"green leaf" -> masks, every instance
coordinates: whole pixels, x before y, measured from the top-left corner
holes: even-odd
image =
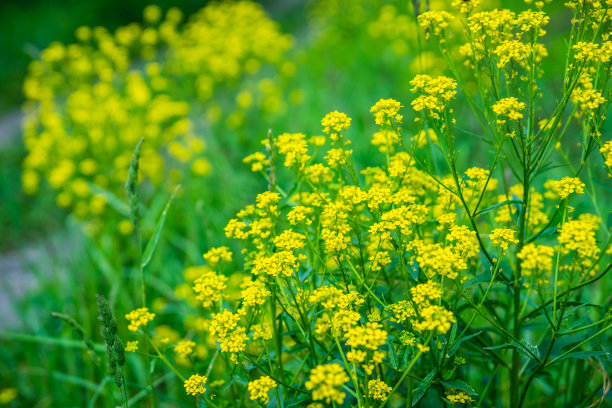
[[[120,214],[125,217],[129,217],[130,211],[128,205],[114,194],[113,193],[94,184],[90,182],[87,183],[92,194],[101,196],[108,204]]]
[[[461,343],[462,343],[482,333],[482,331],[478,331],[478,332],[471,334],[467,336],[464,336],[457,340],[452,346],[447,353],[449,357],[452,357],[456,352]]]
[[[464,382],[464,381],[457,379],[450,381],[440,381],[440,383],[447,387],[464,391],[472,395],[478,395],[471,386]]]
[[[592,357],[596,357],[606,355],[606,357],[609,353],[604,351],[600,351],[590,350],[592,351],[587,351],[573,352],[569,353],[555,361],[555,363],[557,363],[566,359],[572,358],[581,359]]]
[[[502,202],[495,204],[484,209],[473,215],[476,216],[484,214],[506,205],[513,204],[522,204],[522,200],[506,200]]]
[[[434,370],[430,371],[426,377],[420,382],[416,392],[413,397],[412,403],[412,407],[416,406],[421,399],[425,394],[430,387],[436,372],[435,368]]]
[[[158,243],[161,233],[163,229],[169,208],[173,200],[176,193],[180,187],[180,185],[175,188],[158,221],[153,235],[147,245],[143,254],[141,262],[141,267],[143,268],[147,266],[150,261]]]
[[[509,349],[514,348],[526,356],[532,358],[532,354],[538,357],[539,353],[537,346],[532,345],[522,339],[521,343],[514,341],[495,346],[488,347],[484,348],[488,350],[503,349]]]
[[[389,357],[391,365],[394,369],[397,369],[399,364],[398,359],[398,357],[395,348],[392,343],[388,344],[389,353]]]

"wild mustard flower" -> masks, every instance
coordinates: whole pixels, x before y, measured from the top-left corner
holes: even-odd
[[[131,331],[138,331],[138,329],[154,319],[155,315],[154,313],[150,313],[148,308],[145,307],[136,309],[125,315],[125,319],[129,320],[129,324],[128,329]]]
[[[368,388],[369,396],[376,400],[383,401],[387,398],[392,389],[392,388],[383,381],[377,379],[373,379],[368,382]]]
[[[517,257],[521,262],[522,271],[525,276],[529,276],[536,273],[547,275],[552,271],[552,258],[554,253],[554,249],[548,246],[529,243],[524,246],[518,254]]]
[[[184,383],[184,387],[187,395],[191,395],[196,396],[203,395],[206,391],[205,385],[207,381],[207,377],[201,376],[198,374],[194,374],[188,379]]]
[[[446,398],[453,404],[468,404],[472,402],[473,402],[473,400],[471,396],[464,391],[458,390],[451,390],[446,393]]]
[[[186,358],[191,355],[194,351],[194,347],[196,346],[196,343],[190,340],[180,340],[174,348],[175,352],[179,355],[180,358]]]
[[[496,228],[490,233],[489,237],[493,246],[497,247],[502,249],[502,253],[506,251],[510,245],[519,243],[519,240],[515,237],[516,232],[512,229],[504,228]]]
[[[138,346],[139,342],[138,340],[134,341],[128,341],[126,345],[125,350],[127,352],[135,352],[138,350]]]
[[[402,119],[402,115],[398,114],[401,104],[397,101],[393,99],[380,99],[375,105],[371,107],[370,111],[374,114],[376,124],[382,126],[390,126],[394,123],[400,123]]]
[[[517,98],[513,97],[509,97],[498,100],[493,106],[493,111],[501,118],[498,120],[498,124],[505,124],[506,119],[515,121],[516,120],[523,118],[523,114],[521,112],[525,107],[525,103],[519,102]]]
[[[268,404],[269,400],[268,392],[277,386],[276,382],[268,376],[264,376],[259,378],[256,380],[249,382],[248,386],[248,390],[250,395],[250,400],[256,400],[260,401],[264,405]]]
[[[211,306],[218,301],[222,293],[227,287],[226,283],[227,279],[224,275],[220,275],[210,270],[205,270],[193,283],[193,291],[197,294],[195,299],[202,301],[202,306],[206,308]]]
[[[350,379],[339,364],[331,363],[317,366],[310,371],[310,378],[305,384],[306,389],[312,391],[312,398],[316,401],[322,400],[329,404],[333,401],[337,404],[342,404],[346,394],[338,389]]]
[[[545,194],[545,196],[559,197],[560,199],[564,199],[568,198],[572,194],[583,194],[584,190],[585,184],[581,182],[579,178],[573,177],[565,177],[560,180],[550,180],[545,183],[545,188],[550,189],[550,194]]]

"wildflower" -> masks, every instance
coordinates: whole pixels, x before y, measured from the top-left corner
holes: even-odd
[[[192,395],[194,396],[203,395],[206,391],[205,385],[207,381],[207,377],[198,375],[199,374],[194,374],[188,379],[184,382],[184,385],[187,395]]]
[[[450,247],[444,247],[440,244],[427,244],[417,249],[417,255],[416,259],[422,269],[426,271],[428,277],[432,277],[434,273],[447,277],[450,279],[457,279],[459,272],[467,269],[467,263],[459,254]]]
[[[249,382],[248,386],[248,390],[250,395],[250,400],[256,400],[260,401],[264,405],[268,404],[269,400],[268,392],[277,386],[276,382],[268,376],[264,376],[256,380]]]
[[[381,324],[372,322],[368,322],[365,326],[357,326],[348,331],[346,343],[348,346],[356,348],[360,347],[372,350],[377,350],[379,346],[383,345],[386,341],[387,337],[387,332],[383,330]]]
[[[383,153],[393,153],[395,145],[400,142],[399,136],[394,130],[383,129],[379,131],[374,133],[372,137],[371,144],[379,147],[379,151]]]
[[[603,144],[603,145],[600,149],[601,154],[604,158],[604,162],[606,166],[611,167],[612,167],[612,140],[610,140]]]
[[[218,274],[210,270],[207,270],[200,275],[194,282],[193,290],[197,294],[196,299],[201,300],[203,307],[210,307],[218,300],[221,294],[226,288],[227,277]]]
[[[518,254],[517,257],[521,262],[522,275],[529,276],[537,272],[549,273],[552,269],[552,259],[554,251],[552,247],[530,243],[523,246],[523,247]]]
[[[411,102],[414,111],[418,112],[423,111],[428,115],[435,119],[440,119],[440,113],[444,111],[452,98],[456,95],[456,83],[453,79],[443,76],[439,76],[434,78],[427,75],[422,74],[414,77],[409,83],[412,85],[411,92],[419,94],[417,98]]]
[[[304,173],[310,182],[314,184],[329,183],[332,179],[332,173],[330,168],[320,163],[316,163],[306,167]]]
[[[295,256],[292,252],[286,250],[282,250],[269,256],[260,252],[253,262],[252,274],[257,275],[280,276],[290,276],[299,269],[299,258]]]
[[[275,245],[279,248],[284,250],[288,250],[303,249],[305,245],[305,239],[306,237],[302,234],[294,232],[290,230],[287,230],[282,232],[279,236],[275,237],[273,241]]]
[[[392,389],[391,387],[384,382],[378,379],[373,379],[368,382],[368,388],[369,396],[376,400],[385,401]]]
[[[439,283],[432,281],[428,281],[427,283],[423,283],[409,289],[412,297],[413,302],[421,306],[428,305],[430,302],[441,298],[442,294],[442,291]]]
[[[519,102],[517,98],[513,97],[500,99],[493,106],[493,110],[500,118],[498,120],[498,124],[504,124],[506,119],[513,120],[517,120],[522,118],[523,116],[521,112],[525,107],[525,105],[523,102]]]
[[[196,345],[196,343],[192,341],[188,340],[180,340],[174,349],[176,353],[181,357],[179,358],[185,358],[192,354]]]
[[[402,115],[398,114],[399,109],[402,107],[400,103],[393,99],[380,99],[375,105],[371,107],[370,112],[374,113],[376,124],[380,126],[392,126],[394,122],[400,123],[402,119]]]
[[[280,154],[285,156],[284,165],[289,168],[293,168],[302,169],[305,164],[311,157],[307,154],[308,146],[305,135],[301,133],[285,133],[280,135],[276,139],[275,144]],[[278,193],[270,193],[274,195]]]
[[[265,288],[264,282],[257,280],[251,280],[250,278],[246,278],[244,283],[241,286],[242,290],[241,293],[241,297],[243,301],[243,306],[260,306],[264,304],[266,300],[270,295],[270,291]]]
[[[555,198],[553,197],[558,197],[561,199],[565,199],[574,193],[579,194],[583,194],[585,184],[581,182],[579,178],[575,177],[565,177],[559,181],[553,180],[548,180],[545,184],[545,188],[551,191],[544,196]]]
[[[322,119],[321,124],[324,127],[323,132],[330,135],[330,138],[334,141],[338,140],[339,135],[337,134],[349,129],[351,124],[351,118],[345,114],[337,111],[334,111],[329,113]]]
[[[125,350],[127,352],[136,352],[138,349],[138,345],[139,341],[137,340],[135,341],[128,341],[126,345]]]
[[[480,0],[472,0],[468,1],[462,0],[453,0],[452,4],[452,7],[457,8],[461,13],[465,14],[469,14],[473,9],[477,8],[480,4]]]
[[[348,376],[339,364],[333,363],[315,366],[310,372],[310,378],[305,384],[306,389],[312,390],[312,397],[314,401],[324,400],[327,404],[331,404],[333,400],[337,404],[342,404],[346,394],[338,389],[349,380]]]
[[[578,60],[590,61],[596,59],[598,55],[598,51],[599,45],[595,43],[581,41],[572,46],[572,50],[574,50],[574,58]]]
[[[580,219],[565,222],[561,228],[558,239],[562,246],[562,253],[567,254],[574,251],[585,267],[589,267],[600,251],[597,245],[595,233],[597,229],[597,224]]]
[[[473,402],[473,400],[469,394],[468,395],[465,391],[455,390],[450,391],[452,392],[447,392],[446,397],[452,404],[464,404]]]
[[[518,63],[522,63],[528,58],[531,53],[531,49],[528,45],[517,40],[508,40],[503,42],[498,46],[494,49],[494,54],[498,56],[499,60],[498,65],[500,68],[504,68],[511,60]]]
[[[419,331],[436,330],[441,334],[445,334],[450,328],[452,324],[456,321],[452,312],[447,310],[441,306],[435,305],[430,305],[420,310],[420,321],[414,323],[414,328]]]
[[[333,323],[333,327],[341,334],[347,333],[349,331],[360,321],[361,315],[355,311],[343,309],[341,309],[334,314],[332,319]]]
[[[495,228],[489,236],[493,245],[502,249],[502,251],[507,251],[509,244],[517,244],[519,241],[516,239],[514,230],[505,228]]]
[[[125,318],[130,321],[128,328],[131,331],[138,331],[139,327],[145,325],[155,317],[155,313],[150,313],[146,307],[136,309],[125,315]]]
[[[452,15],[445,11],[435,11],[431,10],[423,13],[418,16],[418,21],[420,26],[426,28],[431,28],[435,36],[440,36],[443,32],[448,26],[450,21],[454,18]]]
[[[314,210],[311,208],[303,206],[296,206],[291,209],[287,215],[287,218],[290,224],[294,226],[304,222],[305,225],[309,225],[313,222],[310,218]]]

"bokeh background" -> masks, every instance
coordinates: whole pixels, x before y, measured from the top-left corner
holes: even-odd
[[[80,86],[91,92],[99,79],[56,79],[69,65],[63,58],[70,44],[88,43],[76,34],[80,27],[104,27],[111,37],[119,38],[118,32],[136,22],[138,39],[145,27],[160,25],[143,20],[143,10],[153,2],[165,17],[173,7],[181,10],[186,21],[209,3],[201,1],[94,0],[90,1],[4,0],[0,7],[0,239],[0,386],[19,390],[13,406],[113,406],[112,402],[97,399],[108,384],[99,384],[100,368],[92,367],[71,329],[50,315],[54,311],[72,315],[95,340],[99,340],[94,294],[103,292],[119,310],[130,310],[134,305],[132,288],[138,283],[133,261],[136,250],[127,221],[123,183],[134,145],[146,130],[146,114],[134,107],[136,91],[125,88],[133,70],[154,93],[171,93],[176,100],[189,106],[180,119],[189,125],[170,139],[145,137],[145,147],[159,153],[143,155],[142,201],[144,235],[150,235],[173,190],[182,184],[170,210],[158,248],[150,264],[152,309],[175,327],[162,326],[175,335],[176,324],[188,326],[193,322],[176,322],[176,317],[188,315],[179,301],[185,297],[185,271],[202,263],[201,254],[213,245],[226,244],[222,231],[227,219],[267,187],[267,181],[242,159],[260,148],[268,133],[301,132],[313,137],[321,133],[320,118],[336,108],[353,118],[351,135],[359,171],[371,164],[378,147],[369,143],[375,130],[369,109],[378,99],[392,97],[409,106],[409,81],[416,73],[444,74],[444,63],[434,45],[416,27],[413,2],[402,0],[274,0],[258,2],[271,24],[271,38],[259,38],[268,49],[242,62],[238,74],[216,75],[206,61],[210,73],[204,81],[198,72],[164,63],[177,57],[167,43],[158,42],[149,56],[134,39],[126,66],[111,83],[119,89],[118,108],[94,92],[88,112],[107,112],[114,128],[95,137],[79,132],[68,95]],[[562,37],[569,27],[569,15],[558,1],[546,6],[552,18],[546,42],[549,52],[545,63],[554,68],[564,59]],[[476,125],[466,118],[460,125],[465,137],[458,139],[460,168],[486,164],[487,149],[469,134]],[[226,63],[240,43],[231,42],[218,31],[203,45],[192,39],[195,52],[217,42]],[[87,145],[72,156],[67,177],[52,171],[65,165],[54,159],[85,139]],[[27,78],[53,85],[53,116],[45,116],[46,95]],[[544,93],[554,94],[563,72],[548,71],[542,82]],[[524,9],[522,2],[490,0],[485,5]],[[88,156],[107,157],[85,172],[81,166]],[[158,92],[153,77],[171,81],[170,91]],[[245,38],[255,37],[257,26],[240,26]],[[212,19],[227,21],[226,30],[240,25],[223,14]],[[431,8],[449,8],[451,1],[431,0]],[[94,210],[97,194],[105,197],[104,210]],[[42,75],[36,60],[56,67]],[[146,368],[134,364],[134,377],[144,377]],[[468,117],[465,106],[457,106],[457,118]],[[128,120],[112,119],[127,108]],[[100,47],[94,45],[90,55],[93,62]],[[49,164],[37,166],[41,154]],[[141,128],[128,125],[143,120]],[[254,58],[258,69],[248,68]],[[269,57],[274,48],[279,55]]]

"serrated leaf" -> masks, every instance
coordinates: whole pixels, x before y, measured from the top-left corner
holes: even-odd
[[[512,199],[514,200],[506,200],[500,203],[495,204],[484,209],[480,211],[473,215],[476,216],[481,215],[489,212],[506,205],[513,204],[522,204],[522,201],[517,199]]]
[[[425,394],[430,387],[436,372],[435,368],[434,370],[430,371],[426,377],[420,382],[416,392],[413,397],[412,403],[412,407],[416,406],[421,399]]]
[[[539,355],[539,351],[537,346],[532,345],[527,342],[523,340],[521,343],[514,341],[495,346],[488,347],[484,348],[488,350],[503,349],[507,349],[514,348],[531,359],[532,355],[530,352],[537,356]]]
[[[459,379],[454,379],[456,380],[448,381],[440,381],[440,383],[447,387],[464,391],[472,395],[478,395],[474,390],[473,388],[463,381]]]
[[[176,187],[158,220],[155,230],[153,234],[146,247],[141,260],[141,267],[144,268],[149,263],[156,248],[164,226],[166,219],[168,211],[176,193],[180,187],[180,185]]]
[[[568,353],[568,354],[558,359],[555,363],[571,358],[582,359],[590,357],[596,357],[610,354],[608,352],[591,350],[592,351],[584,351]]]
[[[449,357],[452,357],[456,352],[461,343],[462,343],[482,333],[482,330],[467,336],[464,336],[457,340],[451,347],[447,353]]]

